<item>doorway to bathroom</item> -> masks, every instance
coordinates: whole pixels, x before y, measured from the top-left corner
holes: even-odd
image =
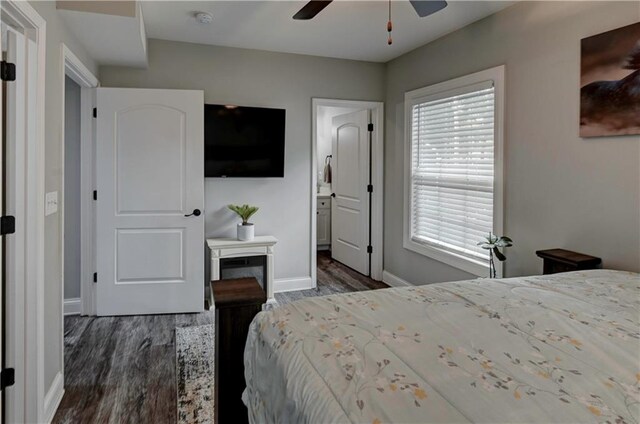
[[[377,102],[313,99],[313,151],[314,155],[312,197],[314,220],[313,260],[317,265],[317,257],[319,253],[343,264],[364,275],[379,281],[382,277],[382,203],[383,133],[382,126],[383,104]]]

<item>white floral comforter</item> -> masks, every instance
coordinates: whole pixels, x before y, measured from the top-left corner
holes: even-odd
[[[506,423],[526,422],[549,423],[639,423],[640,411],[640,275],[618,271],[598,270],[543,276],[490,280],[484,279],[336,295],[302,300],[258,315],[252,323],[245,351],[245,374],[247,386],[244,396],[251,423],[429,423],[462,422]]]

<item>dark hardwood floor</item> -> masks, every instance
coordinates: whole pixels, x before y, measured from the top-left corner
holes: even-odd
[[[65,318],[65,394],[52,423],[176,423],[177,417],[176,361],[175,328],[213,323],[213,315],[210,311],[197,314],[113,317],[85,317],[73,316]],[[279,303],[288,303],[302,298],[389,287],[383,283],[374,281],[331,259],[328,252],[318,252],[318,289],[275,294]]]
[[[198,314],[109,317],[65,317],[65,394],[52,423],[175,423],[177,419],[176,361],[175,328],[213,323],[213,313],[205,312]]]

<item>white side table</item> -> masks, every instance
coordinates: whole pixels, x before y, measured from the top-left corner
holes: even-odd
[[[214,281],[220,280],[220,259],[227,258],[234,258],[256,256],[266,256],[266,274],[264,277],[266,287],[267,301],[267,306],[276,303],[273,292],[274,274],[274,247],[278,240],[272,236],[256,236],[252,241],[240,241],[234,238],[213,238],[207,239],[207,244],[210,250],[211,272],[211,280]],[[213,305],[212,301],[209,305]]]

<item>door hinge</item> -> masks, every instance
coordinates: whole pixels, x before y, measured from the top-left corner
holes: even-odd
[[[97,118],[97,108],[93,108],[93,118]]]
[[[372,193],[373,191],[373,185],[369,184],[367,187],[367,192]]]
[[[4,216],[0,218],[0,235],[14,234],[15,232],[15,217],[11,216]]]
[[[15,369],[13,368],[5,368],[7,369],[3,369],[0,373],[0,389],[4,390],[7,387],[13,386],[15,383]]]
[[[374,125],[373,123],[369,123],[367,129],[368,127],[368,131],[371,132],[374,130]]]
[[[97,202],[97,190],[94,190],[93,193],[93,200],[96,200]]]
[[[15,64],[4,61],[0,61],[0,72],[1,80],[4,81],[15,81],[16,79],[16,68]]]
[[[367,253],[371,254],[372,252],[373,254],[373,248],[370,244],[368,247],[367,245]]]
[[[93,282],[96,283],[97,283],[97,272],[94,272],[93,277]]]

